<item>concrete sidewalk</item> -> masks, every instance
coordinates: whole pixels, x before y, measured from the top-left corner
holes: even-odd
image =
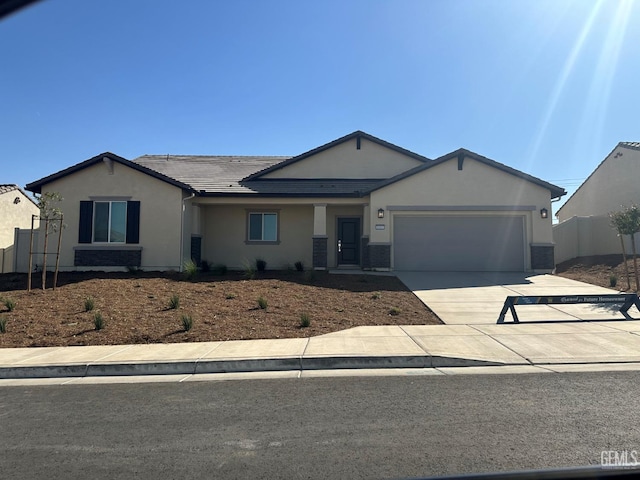
[[[545,366],[554,371],[580,370],[580,364],[625,364],[630,369],[640,369],[640,321],[597,321],[599,322],[514,324],[402,326],[362,327],[310,338],[195,343],[72,347],[0,348],[0,379],[101,377],[143,375],[193,375],[228,372],[310,372],[322,370],[363,369],[445,369],[451,367],[519,366],[530,369],[534,366]]]

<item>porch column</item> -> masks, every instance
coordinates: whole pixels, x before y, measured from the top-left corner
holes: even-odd
[[[201,265],[202,257],[202,245],[201,222],[201,208],[199,204],[192,204],[191,225],[191,259],[199,266]]]
[[[370,208],[370,204],[364,204],[363,207],[363,225],[361,241],[361,265],[363,269],[370,269],[369,241],[370,231],[371,227]]]
[[[326,204],[314,204],[314,230],[312,239],[313,241],[313,250],[312,254],[313,268],[316,270],[325,270],[327,267],[328,241],[326,223]]]

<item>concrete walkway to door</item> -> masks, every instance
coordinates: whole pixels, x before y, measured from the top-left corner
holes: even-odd
[[[612,290],[553,275],[525,273],[473,272],[395,272],[398,278],[446,324],[452,325],[469,324],[495,324],[507,296],[583,295],[614,294],[619,292]],[[528,320],[545,321],[611,320],[624,318],[616,305],[601,306],[584,305],[529,305],[516,307],[519,319],[524,323]],[[640,318],[640,312],[633,306],[629,311],[629,315],[634,318]],[[507,323],[511,321],[511,313],[506,316]]]

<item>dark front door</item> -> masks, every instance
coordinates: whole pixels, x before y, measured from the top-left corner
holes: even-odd
[[[360,240],[360,218],[338,218],[338,259],[337,261],[338,265],[358,265],[360,262],[360,254],[359,250]]]

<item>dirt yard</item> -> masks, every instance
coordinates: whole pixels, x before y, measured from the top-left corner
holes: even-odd
[[[629,271],[631,284],[631,288],[628,288],[623,259],[621,255],[604,255],[600,256],[581,257],[573,259],[558,265],[556,269],[556,274],[568,278],[604,287],[617,289],[621,291],[635,291],[635,286],[634,267],[632,259],[628,257],[627,264]],[[615,285],[610,284],[614,281],[615,276]],[[640,266],[640,257],[637,262]]]
[[[88,345],[191,342],[242,339],[309,337],[362,325],[440,324],[440,320],[393,276],[340,275],[323,272],[286,272],[259,272],[254,279],[248,279],[240,273],[228,273],[224,275],[200,274],[190,282],[179,274],[137,273],[60,273],[57,290],[41,290],[38,278],[34,278],[34,290],[26,292],[27,276],[22,274],[0,274],[0,320],[6,322],[6,333],[0,333],[0,347]],[[190,315],[194,326],[188,331],[183,330],[182,315]],[[103,317],[105,327],[96,331],[94,318],[97,312]],[[307,328],[300,327],[302,314],[307,314],[311,324]],[[170,309],[170,301],[173,294],[179,298],[179,307]],[[84,304],[89,297],[93,300],[94,308],[88,312]],[[266,309],[259,308],[258,301],[261,296],[267,302]],[[12,312],[5,304],[15,302]]]

